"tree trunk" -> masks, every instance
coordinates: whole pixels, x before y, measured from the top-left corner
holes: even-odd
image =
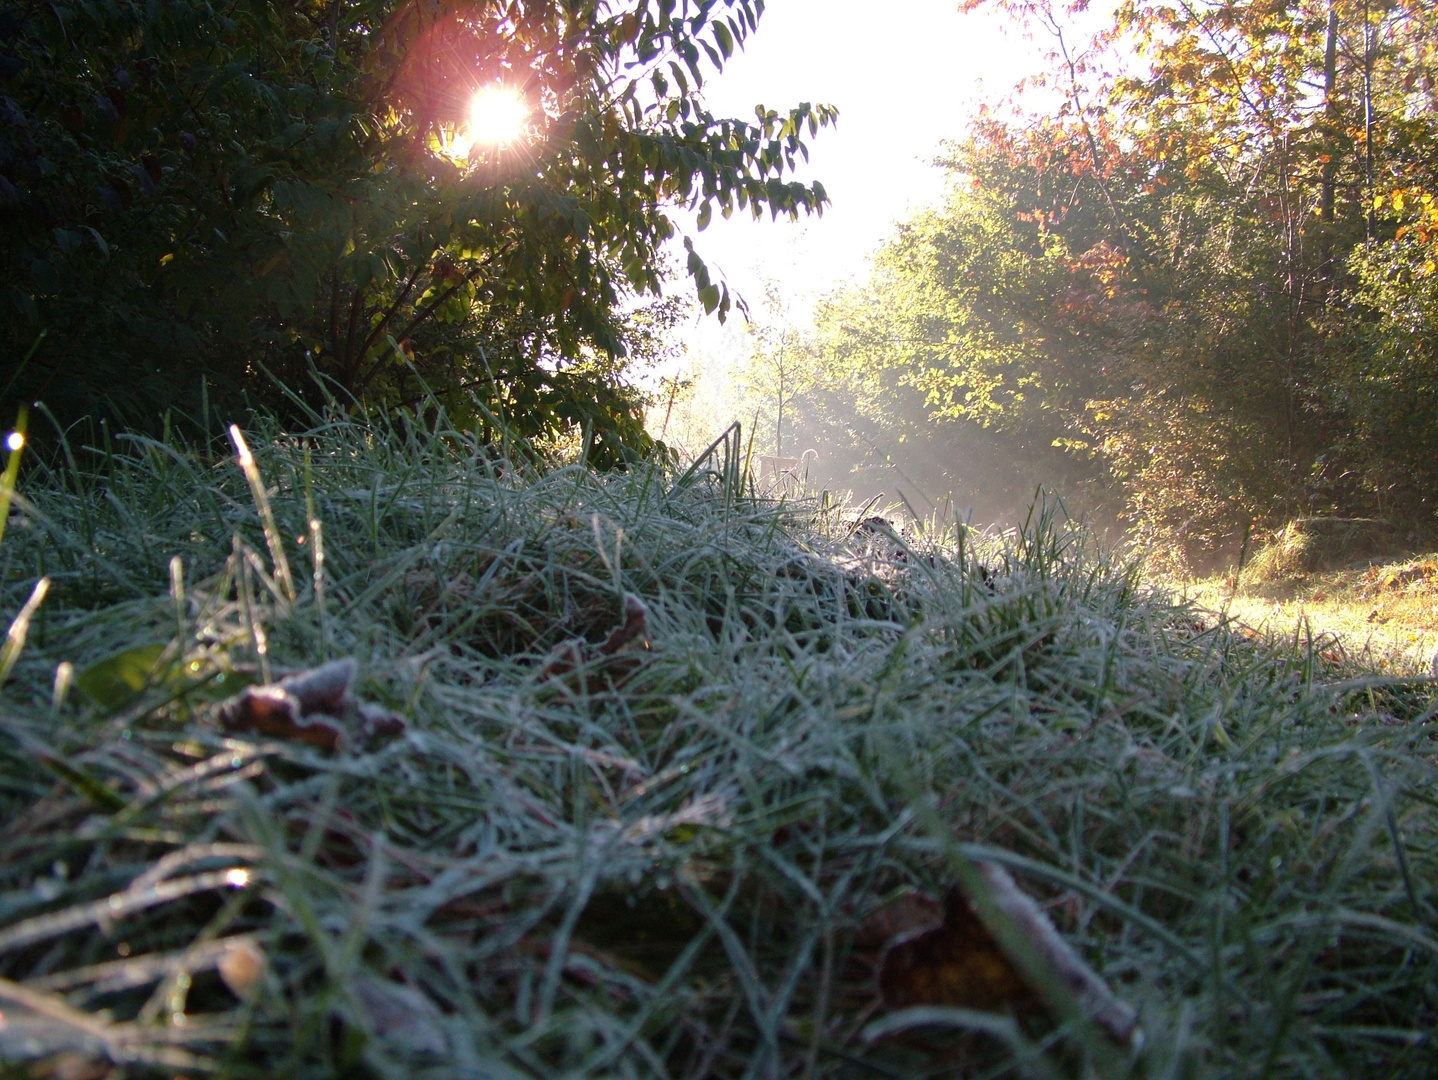
[[[1320,233],[1319,289],[1321,298],[1326,298],[1333,275],[1333,244],[1332,227],[1334,223],[1337,167],[1337,150],[1335,143],[1341,120],[1337,91],[1337,59],[1338,17],[1335,0],[1329,0],[1324,61],[1324,157],[1321,174],[1320,219],[1322,223]]]

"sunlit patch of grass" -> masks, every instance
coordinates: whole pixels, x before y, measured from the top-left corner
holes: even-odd
[[[1183,590],[1204,606],[1221,611],[1251,627],[1280,635],[1327,639],[1320,649],[1335,649],[1375,667],[1396,673],[1429,673],[1438,659],[1438,553],[1418,553],[1343,569],[1292,573],[1261,582],[1215,578],[1187,584]]]
[[[97,1062],[169,1075],[706,1077],[1075,1074],[1239,1077],[1431,1076],[1438,1069],[1434,697],[1426,683],[1379,678],[1349,657],[1249,633],[1142,583],[1042,506],[1024,531],[993,538],[936,526],[905,539],[855,528],[833,509],[752,498],[735,439],[681,475],[653,465],[601,478],[577,464],[534,470],[495,460],[465,432],[334,418],[306,438],[247,431],[268,520],[234,460],[145,441],[30,480],[0,554],[5,610],[18,613],[41,573],[53,583],[16,661],[0,715],[0,1057],[34,1075],[74,1075]],[[998,1017],[965,1040],[886,1038],[872,967],[855,940],[874,906],[911,888],[940,896],[970,855],[1007,866],[1069,941],[1142,1014],[1143,1047],[1095,1058]],[[217,704],[244,686],[348,655],[359,662],[355,696],[404,716],[401,736],[336,749],[221,729]],[[625,595],[643,598],[646,637],[609,656],[596,647],[625,616]]]

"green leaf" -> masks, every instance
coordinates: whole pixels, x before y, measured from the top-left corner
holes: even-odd
[[[149,686],[158,681],[158,664],[166,648],[161,644],[152,644],[127,649],[89,666],[77,676],[76,685],[84,694],[103,707],[111,710],[122,708]]]
[[[712,216],[712,207],[709,202],[705,202],[701,207],[698,213],[697,222],[697,230],[704,231],[710,223]]]

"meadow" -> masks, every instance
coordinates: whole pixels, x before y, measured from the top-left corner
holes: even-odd
[[[1243,572],[1176,584],[1176,588],[1207,607],[1223,611],[1251,627],[1277,634],[1324,637],[1326,647],[1356,659],[1366,667],[1385,671],[1438,674],[1438,552],[1405,550],[1406,545],[1357,557],[1352,553],[1339,551],[1316,566],[1274,567],[1285,546],[1282,532]]]
[[[1438,865],[1433,682],[1406,670],[1378,670],[1320,638],[1256,633],[1141,579],[1134,560],[1101,549],[1053,503],[1040,500],[1023,528],[995,535],[936,519],[899,532],[824,500],[757,498],[736,432],[686,468],[654,462],[603,474],[512,446],[506,456],[446,423],[324,415],[302,437],[254,423],[239,454],[138,436],[29,463],[0,550],[7,637],[0,659],[0,1061],[7,1076],[542,1077],[1426,1077],[1438,1074]],[[1116,1033],[1081,991],[1043,969],[1047,953],[994,882],[1028,897],[1138,1023]]]

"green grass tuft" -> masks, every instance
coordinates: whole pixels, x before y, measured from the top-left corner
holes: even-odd
[[[680,476],[653,465],[601,478],[579,465],[530,470],[494,460],[465,433],[334,419],[305,437],[248,431],[272,528],[235,461],[141,439],[23,482],[0,556],[5,611],[18,614],[41,575],[51,581],[5,687],[0,722],[0,1057],[18,1075],[63,1075],[90,1061],[164,1075],[458,1077],[694,1077],[1118,1075],[1153,1077],[1426,1077],[1438,1073],[1438,839],[1431,687],[1377,677],[1297,643],[1259,639],[1153,589],[1042,505],[1024,530],[1001,538],[935,525],[904,538],[852,526],[833,508],[746,496],[736,441]],[[971,855],[1002,863],[1045,908],[1063,935],[1141,1013],[1142,1049],[1105,1056],[1000,1018],[930,1010],[978,1034],[864,1039],[883,1015],[860,931],[874,906],[910,887],[940,895]],[[220,729],[217,704],[240,689],[343,656],[358,660],[357,697],[405,717],[404,735],[337,751]],[[646,602],[648,645],[604,655],[565,642],[600,643],[623,618],[626,593]],[[275,568],[283,549],[295,595]]]

